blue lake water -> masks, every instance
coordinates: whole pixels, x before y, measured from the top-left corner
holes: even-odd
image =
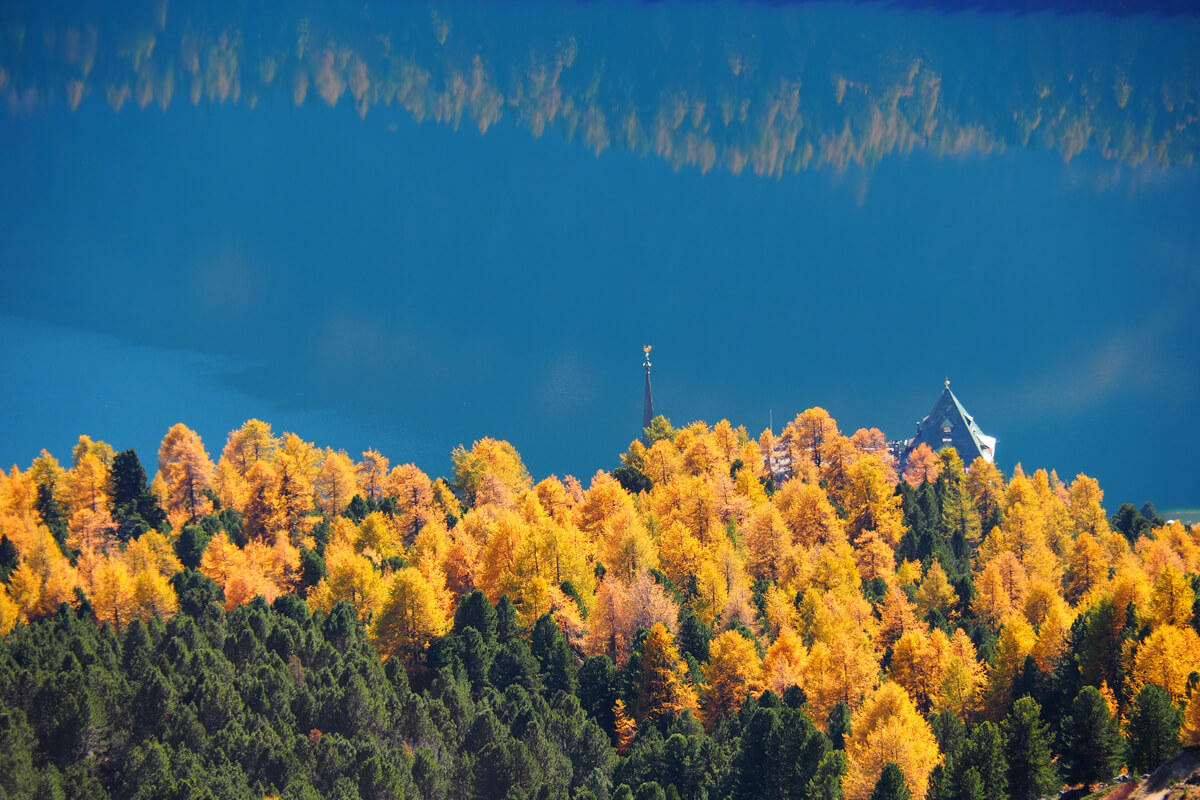
[[[868,425],[905,438],[938,397],[944,376],[986,432],[998,438],[998,463],[1098,476],[1111,511],[1120,503],[1197,504],[1200,253],[1200,20],[1194,17],[953,13],[858,4],[584,3],[289,5],[128,3],[117,16],[103,4],[7,4],[0,12],[0,374],[4,374],[0,462],[25,465],[45,446],[64,459],[80,432],[138,450],[148,465],[168,426],[185,421],[218,453],[226,433],[251,416],[354,454],[369,446],[444,474],[452,447],[489,434],[513,441],[536,476],[610,469],[641,424],[641,345],[653,344],[656,407],[676,423],[727,418],[755,434],[813,405],[826,406],[847,432]]]

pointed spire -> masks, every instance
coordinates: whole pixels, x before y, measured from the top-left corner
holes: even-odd
[[[644,445],[650,447],[648,428],[649,429],[654,416],[653,403],[650,375],[651,364],[650,359],[650,352],[652,347],[647,344],[644,348],[645,359],[644,361],[645,375],[644,398],[643,429],[643,434],[641,438]]]

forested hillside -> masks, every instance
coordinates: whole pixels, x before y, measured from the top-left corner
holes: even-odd
[[[164,437],[152,482],[137,455],[82,436],[66,469],[49,452],[0,478],[0,797],[669,798],[1034,798],[1152,768],[1200,738],[1200,532],[1126,505],[1109,517],[1096,480],[1017,468],[1007,478],[991,464],[921,447],[899,475],[878,429],[844,435],[822,408],[756,439],[725,421],[676,429],[660,416],[610,473],[533,481],[510,443],[487,439],[454,451],[452,474],[438,479],[369,450],[356,460],[252,420],[230,434],[215,464],[196,433],[178,424]]]

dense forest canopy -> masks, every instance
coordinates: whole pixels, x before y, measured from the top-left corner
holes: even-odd
[[[844,434],[825,410],[815,407],[756,439],[726,421],[676,428],[659,416],[610,473],[534,481],[512,444],[488,438],[454,450],[452,474],[437,479],[371,449],[355,459],[252,419],[230,434],[215,463],[198,435],[181,423],[165,434],[152,480],[137,454],[82,436],[66,467],[48,452],[0,479],[0,796],[482,798],[1032,798],[1157,766],[1200,738],[1200,532],[1127,505],[1108,515],[1096,480],[1017,468],[1008,476],[982,458],[967,466],[953,450],[918,449],[899,470],[876,428]]]

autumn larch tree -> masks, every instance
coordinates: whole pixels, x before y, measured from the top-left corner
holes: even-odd
[[[847,800],[865,800],[870,797],[885,767],[889,762],[897,764],[913,797],[924,797],[928,786],[929,774],[939,759],[938,747],[928,723],[921,717],[905,691],[897,684],[885,681],[853,715],[850,737],[845,746],[849,763],[844,786]]]
[[[710,660],[703,668],[705,684],[703,688],[704,720],[711,730],[722,717],[729,714],[739,707],[747,694],[757,695],[762,689],[762,664],[755,647],[746,637],[735,631],[725,631],[714,638],[710,644]]]
[[[686,663],[682,659],[673,637],[664,624],[656,623],[649,631],[642,645],[639,661],[640,679],[637,689],[637,718],[642,719],[656,719],[663,716],[673,716],[685,709],[697,710],[698,702],[695,690],[688,680]]]
[[[165,485],[165,509],[173,527],[178,528],[211,511],[212,505],[204,491],[213,485],[214,466],[198,434],[181,423],[171,427],[161,444],[158,455],[158,468]]]

